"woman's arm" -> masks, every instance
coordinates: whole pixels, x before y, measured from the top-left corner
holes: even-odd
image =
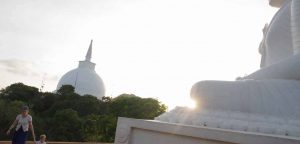
[[[36,142],[34,128],[31,120],[29,123],[29,127],[32,133],[33,138],[34,142]]]
[[[6,133],[8,136],[10,133],[11,129],[13,129],[17,123],[19,121],[17,119],[15,120],[14,121],[9,128]]]

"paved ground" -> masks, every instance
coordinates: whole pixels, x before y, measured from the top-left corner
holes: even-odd
[[[91,142],[47,142],[47,144],[113,144],[111,143],[97,143],[93,142],[95,143]],[[0,141],[0,144],[11,144],[11,141]],[[28,141],[27,144],[33,144],[33,142],[32,141]]]

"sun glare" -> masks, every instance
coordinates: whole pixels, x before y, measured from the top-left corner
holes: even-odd
[[[181,102],[177,101],[171,101],[165,102],[168,106],[168,110],[171,110],[178,106],[181,107],[186,107],[190,109],[195,109],[197,106],[196,102],[193,100],[189,98],[185,99],[180,101]]]
[[[196,102],[194,100],[190,99],[189,99],[187,104],[185,105],[188,107],[191,109],[197,108],[196,107]]]

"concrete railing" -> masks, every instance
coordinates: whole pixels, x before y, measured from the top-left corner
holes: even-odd
[[[47,141],[47,144],[114,144],[112,143],[105,143],[91,142],[55,142]],[[11,144],[11,141],[0,141],[0,144]],[[27,141],[27,144],[35,144],[31,141]]]

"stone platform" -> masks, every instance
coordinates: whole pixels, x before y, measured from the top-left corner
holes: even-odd
[[[246,132],[237,131],[220,129],[216,128],[200,127],[168,123],[161,122],[150,120],[145,120],[125,118],[119,117],[118,122],[115,139],[115,144],[300,144],[300,137],[280,136],[276,135]]]
[[[47,142],[47,144],[113,144],[111,143],[103,143],[89,142]],[[11,141],[0,141],[0,144],[11,144]],[[27,141],[27,144],[34,144],[34,142],[32,141]]]

